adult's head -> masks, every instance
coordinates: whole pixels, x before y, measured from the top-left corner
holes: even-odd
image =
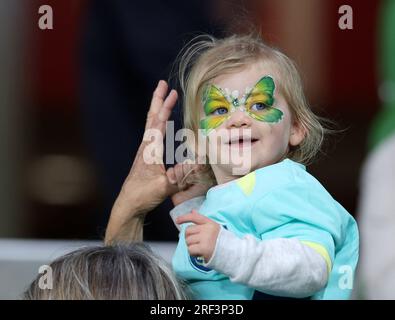
[[[50,264],[52,275],[52,289],[40,289],[40,275],[34,280],[24,294],[24,299],[31,300],[93,300],[97,299],[120,300],[143,300],[186,299],[184,286],[174,275],[171,269],[163,259],[154,254],[148,246],[142,243],[133,243],[129,244],[119,244],[108,246],[98,246],[82,248],[67,254],[57,259]]]

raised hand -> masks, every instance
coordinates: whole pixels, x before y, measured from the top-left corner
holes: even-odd
[[[142,240],[142,227],[145,214],[157,206],[162,202],[170,195],[177,192],[178,188],[169,182],[166,174],[166,170],[162,160],[163,156],[163,138],[165,134],[166,127],[166,123],[177,100],[177,92],[173,90],[167,95],[168,87],[167,83],[161,79],[153,94],[149,111],[147,117],[144,138],[138,150],[131,169],[113,206],[106,232],[106,243],[118,241]],[[155,151],[156,161],[153,163],[148,163],[144,158],[144,154],[148,146]],[[146,137],[148,132],[155,132],[160,138],[153,141],[147,141]]]

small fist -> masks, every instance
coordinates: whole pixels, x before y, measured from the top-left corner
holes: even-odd
[[[203,257],[206,263],[210,260],[213,254],[220,229],[220,225],[214,221],[205,216],[200,214],[196,211],[192,209],[192,212],[181,216],[176,219],[177,224],[189,223],[193,223],[195,224],[187,227],[185,233],[185,238],[188,249],[189,254],[193,256]]]

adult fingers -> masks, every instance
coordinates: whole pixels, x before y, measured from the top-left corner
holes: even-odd
[[[170,183],[172,184],[176,184],[177,182],[177,178],[176,176],[174,167],[171,167],[167,169],[166,174]]]
[[[186,185],[184,183],[184,179],[185,175],[184,166],[183,164],[176,164],[174,167],[174,171],[179,189],[184,189]]]
[[[153,120],[158,114],[164,102],[168,88],[166,81],[162,80],[160,80],[156,88],[153,93],[149,110],[147,116],[146,126],[145,128],[147,129],[151,127]]]
[[[167,120],[170,118],[171,112],[176,103],[177,99],[178,99],[178,95],[177,91],[173,89],[166,98],[161,107],[157,115],[154,119],[152,123],[151,128],[160,130],[163,136],[165,133]]]
[[[181,182],[181,185],[185,185],[188,184],[187,181],[188,176],[197,171],[199,165],[198,164],[194,164],[193,165],[192,160],[186,159],[182,165],[183,173],[183,178]]]
[[[181,164],[177,164],[173,167],[171,167],[167,169],[166,174],[171,184],[177,184],[177,188],[180,190],[182,190],[185,188],[185,184],[183,184],[183,180],[185,175],[184,172],[183,166]]]

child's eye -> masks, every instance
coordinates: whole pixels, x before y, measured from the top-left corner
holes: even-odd
[[[227,113],[228,112],[227,108],[223,107],[220,107],[216,109],[210,114],[217,115],[222,115]]]
[[[250,109],[253,111],[260,111],[264,110],[267,106],[263,103],[256,103],[252,105]]]

